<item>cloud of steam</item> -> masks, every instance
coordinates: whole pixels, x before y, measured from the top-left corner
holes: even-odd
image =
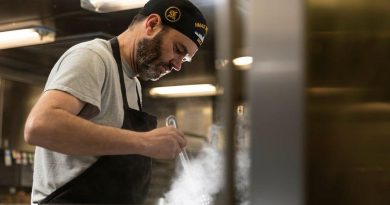
[[[165,204],[170,205],[211,205],[213,196],[220,191],[223,185],[223,158],[220,151],[210,145],[205,145],[195,159],[192,159],[190,163],[190,170],[182,170],[177,179],[172,185],[171,190],[165,196]]]
[[[244,205],[249,205],[249,171],[250,165],[249,154],[248,150],[238,150],[236,157],[236,167],[237,165],[235,181],[236,191],[237,196],[236,199],[237,200],[237,204]]]
[[[190,161],[190,170],[185,170],[181,169],[176,180],[173,183],[169,192],[165,194],[164,205],[212,205],[213,198],[224,186],[224,156],[221,149],[218,149],[219,145],[218,145],[221,132],[221,127],[216,125],[212,125],[209,130],[209,134],[210,144],[205,144],[198,155]],[[249,122],[246,113],[237,116],[237,132],[236,137],[237,141],[236,160],[236,170],[235,183],[237,194],[236,196],[237,204],[245,205],[249,205],[249,170],[250,166],[249,151],[249,136]]]
[[[236,130],[237,132],[236,137],[237,141],[236,160],[236,172],[235,181],[236,191],[237,197],[236,195],[237,204],[244,205],[249,205],[249,190],[250,182],[249,178],[250,174],[249,172],[250,168],[250,159],[249,155],[250,145],[250,123],[248,117],[248,109],[243,108],[240,113],[238,113],[236,120]]]

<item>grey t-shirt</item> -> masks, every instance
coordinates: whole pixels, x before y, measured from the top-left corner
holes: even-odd
[[[50,74],[44,90],[60,90],[69,93],[82,101],[86,102],[85,108],[80,112],[79,116],[96,123],[121,128],[123,120],[123,105],[118,72],[116,63],[112,54],[112,50],[109,42],[101,39],[95,39],[74,46],[64,53],[54,66]],[[32,203],[36,203],[43,199],[51,193],[72,179],[77,176],[97,160],[97,156],[72,156],[56,152],[37,146],[35,150],[35,160],[33,177],[32,198]],[[129,106],[134,109],[138,109],[136,89],[136,83],[138,88],[138,92],[141,99],[141,85],[128,64],[122,58],[122,63]]]

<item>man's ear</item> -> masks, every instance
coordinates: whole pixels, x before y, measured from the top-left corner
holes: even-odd
[[[161,19],[159,15],[155,14],[150,14],[146,19],[146,25],[145,23],[146,30],[146,34],[150,36],[152,36],[156,33],[161,29]]]

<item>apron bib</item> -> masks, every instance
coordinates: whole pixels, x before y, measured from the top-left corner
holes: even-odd
[[[104,203],[115,204],[141,204],[145,200],[150,182],[151,174],[151,158],[140,155],[107,155],[101,157],[81,174],[56,190],[39,203],[42,204],[57,204],[61,203],[92,204],[100,204]],[[117,64],[120,81],[122,97],[124,109],[124,118],[122,128],[134,131],[143,132],[149,131],[156,128],[157,124],[156,117],[143,112],[137,87],[136,90],[138,101],[139,111],[131,108],[128,106],[122,66],[120,55],[118,39],[113,37],[110,41],[114,56]]]

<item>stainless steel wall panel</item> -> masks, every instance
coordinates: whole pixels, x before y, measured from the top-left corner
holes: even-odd
[[[331,204],[338,205],[364,205],[368,204],[383,205],[388,204],[390,200],[390,161],[390,131],[389,126],[390,112],[390,63],[389,59],[390,53],[390,0],[353,0],[337,1],[309,0],[307,4],[307,78],[307,105],[306,110],[307,128],[306,132],[307,146],[307,203],[319,205]]]
[[[249,100],[251,107],[251,162],[251,204],[294,205],[304,204],[304,143],[303,139],[304,127],[304,53],[303,49],[304,31],[304,2],[297,0],[257,0],[251,2],[250,28],[249,32],[251,39],[251,49],[254,59],[252,67],[249,71]]]

